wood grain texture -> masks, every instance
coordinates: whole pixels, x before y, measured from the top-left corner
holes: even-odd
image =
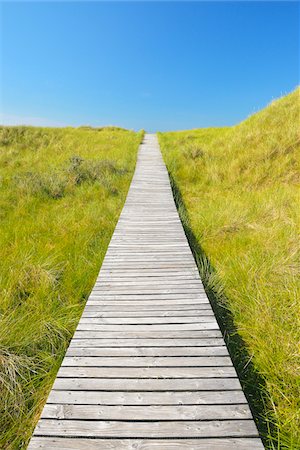
[[[210,357],[219,356],[228,356],[228,352],[226,346],[207,347],[154,347],[101,347],[103,348],[91,347],[80,348],[70,346],[67,352],[66,356],[85,357],[109,356],[122,357],[126,356],[129,357],[145,357],[153,356],[151,357],[166,356],[170,357],[179,356],[206,356]]]
[[[87,405],[57,404],[47,404],[44,409],[42,414],[42,418],[47,419],[65,419],[102,420],[128,420],[137,421],[157,420],[161,421],[170,420],[210,420],[251,419],[251,414],[247,405],[182,405],[178,406],[174,405],[169,406],[161,405],[148,405],[148,407],[132,405],[128,406]]]
[[[145,338],[154,339],[183,339],[208,338],[216,338],[221,337],[220,331],[216,329],[211,330],[178,330],[148,331],[144,330],[134,331],[120,331],[78,330],[74,333],[74,338],[115,338],[145,339]]]
[[[166,168],[163,163],[156,136],[146,135],[140,147],[136,169],[126,201],[98,276],[57,376],[29,446],[29,450],[45,449],[74,450],[152,450],[263,450],[252,415],[202,283],[175,206]]]
[[[233,367],[123,367],[120,363],[120,367],[86,367],[82,366],[70,367],[61,366],[61,367],[57,375],[58,378],[72,378],[76,377],[81,378],[95,378],[100,379],[111,378],[115,379],[118,378],[131,379],[135,378],[144,379],[163,379],[214,378],[222,378],[224,377],[233,378],[237,376]]]
[[[81,450],[85,449],[90,450],[233,450],[262,450],[261,439],[253,438],[233,438],[211,439],[181,439],[175,440],[171,439],[165,440],[156,439],[152,440],[147,439],[139,440],[125,439],[127,440],[117,439],[96,439],[48,438],[34,437],[31,442],[30,450]]]
[[[120,378],[65,378],[61,378],[57,377],[52,388],[58,390],[75,390],[98,391],[185,391],[207,391],[230,390],[238,390],[241,388],[238,378],[226,378],[222,377],[218,378],[196,378],[166,379]]]
[[[205,309],[201,310],[201,309],[182,311],[180,313],[173,311],[142,310],[136,311],[112,311],[102,312],[100,307],[100,311],[87,310],[82,314],[82,319],[91,318],[99,318],[103,319],[103,323],[119,323],[117,324],[125,323],[125,319],[132,319],[130,320],[126,320],[127,323],[165,323],[188,323],[204,321],[205,318],[214,317],[213,312]]]
[[[48,399],[48,404],[72,404],[91,405],[95,404],[100,405],[174,405],[205,405],[246,404],[246,399],[243,392],[239,389],[234,391],[204,391],[192,392],[188,391],[178,392],[174,391],[154,392],[146,392],[142,391],[138,392],[111,392],[92,391],[52,390]]]
[[[145,367],[149,368],[164,367],[173,367],[182,368],[186,366],[189,367],[198,367],[196,368],[205,367],[216,368],[228,366],[232,369],[232,364],[230,358],[227,356],[176,356],[165,356],[149,357],[145,356],[133,357],[135,356],[127,357],[120,356],[116,357],[111,357],[107,356],[103,357],[95,356],[83,356],[76,357],[66,356],[61,367],[98,367],[102,368],[107,367],[121,367],[125,369],[127,367]]]
[[[107,421],[97,420],[93,421],[77,420],[40,419],[36,428],[36,435],[55,436],[84,437],[101,437],[109,438],[113,437],[124,438],[132,437],[157,438],[174,438],[179,437],[183,438],[194,437],[234,437],[257,436],[257,430],[253,420],[195,421],[141,421],[137,422],[127,421]]]
[[[168,347],[178,347],[185,348],[197,346],[198,347],[226,346],[221,336],[216,338],[193,338],[172,339],[164,338],[141,338],[137,339],[125,338],[127,339],[119,338],[78,338],[74,337],[72,340],[69,348],[73,348],[100,347],[105,347],[109,346],[113,348],[133,347],[137,348],[144,347],[159,347],[163,346]]]

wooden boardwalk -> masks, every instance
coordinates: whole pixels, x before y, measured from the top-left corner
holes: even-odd
[[[127,199],[96,282],[56,379],[29,446],[30,450],[42,449],[173,450],[259,450],[263,449],[256,427],[209,302],[204,290],[175,206],[166,168],[162,159],[156,136],[147,134],[140,148],[136,170]]]

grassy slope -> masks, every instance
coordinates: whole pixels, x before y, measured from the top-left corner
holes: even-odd
[[[160,141],[164,157],[169,171],[181,193],[192,231],[216,270],[227,298],[227,305],[231,312],[239,333],[245,342],[255,367],[265,379],[268,398],[264,418],[277,423],[269,447],[300,449],[300,360],[299,356],[300,318],[299,283],[296,278],[299,253],[297,233],[299,202],[297,159],[300,147],[299,124],[300,115],[299,88],[289,95],[274,102],[266,108],[235,127],[216,129],[205,129],[159,134]],[[274,443],[279,436],[279,444]]]
[[[142,134],[118,129],[93,130],[88,128],[76,129],[49,129],[24,127],[0,128],[0,145],[1,191],[0,212],[1,227],[0,244],[1,252],[0,347],[0,448],[25,448],[76,325],[100,266],[126,196],[135,164],[137,150]],[[80,156],[84,161],[77,158],[72,156]]]

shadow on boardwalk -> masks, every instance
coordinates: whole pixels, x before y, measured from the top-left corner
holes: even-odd
[[[265,382],[263,378],[256,370],[243,340],[239,334],[233,320],[233,316],[230,310],[226,305],[229,303],[224,293],[222,285],[215,269],[196,238],[190,226],[189,216],[180,191],[173,177],[169,174],[170,180],[174,198],[185,233],[194,257],[207,295],[211,304],[228,349],[229,353],[239,377],[242,386],[264,444],[266,448],[271,450],[279,448],[269,436],[276,433],[270,433],[273,423],[265,419],[269,412],[265,407],[268,402]]]

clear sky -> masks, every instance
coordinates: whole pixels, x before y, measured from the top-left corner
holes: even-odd
[[[2,78],[1,83],[2,123],[59,126],[88,124],[94,126],[117,125],[135,129],[143,128],[149,131],[185,129],[200,127],[229,125],[237,123],[275,98],[294,89],[299,82],[299,2],[126,2],[34,2],[2,2],[2,51]]]

